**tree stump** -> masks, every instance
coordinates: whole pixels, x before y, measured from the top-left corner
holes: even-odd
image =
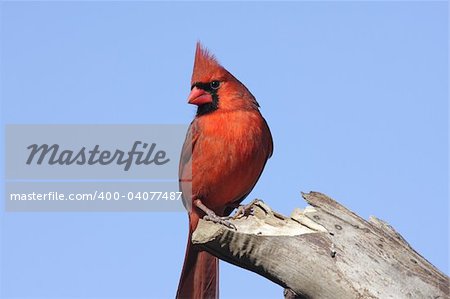
[[[285,288],[285,298],[318,298],[322,299],[375,298],[379,299],[426,298],[438,299],[450,298],[450,279],[419,254],[388,223],[371,216],[368,222],[324,194],[313,192],[302,195],[309,205],[303,210],[295,209],[289,218],[273,211],[262,200],[253,203],[253,214],[229,221],[236,226],[236,230],[209,221],[201,220],[192,237],[193,243],[198,246],[225,261],[263,276]]]

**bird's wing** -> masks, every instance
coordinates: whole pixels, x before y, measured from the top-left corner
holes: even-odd
[[[182,148],[180,160],[179,165],[179,187],[182,192],[183,203],[186,209],[190,210],[191,205],[190,198],[185,198],[184,193],[191,194],[192,178],[192,154],[196,143],[198,139],[199,135],[197,127],[195,120],[190,124],[188,129],[184,143]]]
[[[193,148],[195,144],[197,138],[197,134],[195,134],[194,123],[193,121],[190,125],[186,134],[185,140],[182,148],[180,161],[179,166],[179,178],[182,179],[185,168],[191,161]]]

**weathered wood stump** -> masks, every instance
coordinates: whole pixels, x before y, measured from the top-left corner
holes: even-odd
[[[285,298],[331,298],[335,299],[362,298],[396,299],[409,298],[450,298],[450,279],[419,254],[387,223],[374,217],[366,221],[327,196],[314,192],[302,195],[310,206],[302,210],[296,209],[289,218],[273,211],[261,201],[253,203],[253,214],[230,221],[236,226],[235,230],[202,219],[192,237],[193,243],[223,260],[261,275],[285,288]]]

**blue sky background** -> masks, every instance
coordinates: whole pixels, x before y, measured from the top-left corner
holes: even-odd
[[[374,215],[389,222],[408,240],[415,249],[445,273],[449,275],[448,133],[448,2],[246,2],[218,3],[196,2],[30,2],[1,1],[0,6],[1,125],[13,123],[108,123],[130,124],[190,123],[196,109],[187,103],[196,40],[200,39],[216,55],[223,65],[246,85],[258,99],[273,134],[275,150],[261,179],[249,198],[262,198],[276,210],[288,214],[296,207],[305,207],[299,192],[313,190],[326,193],[363,217]],[[174,298],[183,259],[187,234],[187,216],[183,213],[1,213],[1,271],[0,298]],[[283,289],[252,273],[221,262],[221,298],[281,298]]]

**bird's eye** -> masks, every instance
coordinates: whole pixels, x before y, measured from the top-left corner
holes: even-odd
[[[210,82],[210,87],[215,90],[216,89],[218,89],[220,85],[220,81],[215,80],[215,81]]]

